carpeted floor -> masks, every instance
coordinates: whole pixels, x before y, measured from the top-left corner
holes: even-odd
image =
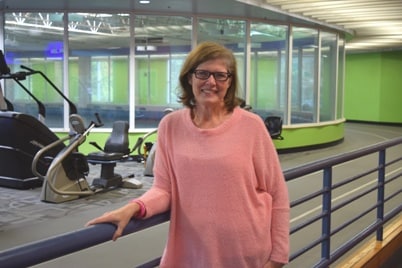
[[[122,175],[123,177],[133,173],[136,179],[142,182],[143,187],[139,189],[135,189],[119,188],[79,199],[57,204],[47,203],[40,200],[41,187],[33,189],[22,190],[0,187],[0,232],[6,231],[10,228],[19,228],[29,224],[39,223],[84,211],[107,206],[111,204],[127,201],[140,195],[151,186],[153,177],[143,176],[143,164],[131,161],[120,163],[115,167],[115,172]],[[87,178],[88,182],[100,174],[100,165],[89,165],[90,172]]]

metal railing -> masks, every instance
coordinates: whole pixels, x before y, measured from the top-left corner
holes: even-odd
[[[317,191],[311,192],[291,202],[292,210],[317,198],[322,198],[321,213],[313,216],[298,225],[292,226],[290,231],[291,237],[313,224],[321,224],[321,233],[318,238],[299,248],[293,249],[290,258],[290,265],[313,249],[318,247],[321,253],[313,255],[318,259],[310,266],[317,267],[327,267],[338,260],[366,238],[375,235],[378,241],[383,240],[383,227],[391,219],[397,216],[402,210],[402,204],[395,199],[401,196],[402,188],[402,183],[395,183],[402,180],[402,170],[397,168],[387,177],[385,167],[402,165],[402,149],[395,147],[402,144],[402,137],[400,137],[351,152],[318,161],[284,171],[285,177],[288,182],[310,179],[306,176],[322,171],[322,186]],[[115,226],[111,224],[99,224],[96,225],[2,251],[0,255],[0,267],[25,267],[34,265],[91,247],[110,240],[115,230]],[[334,182],[333,171],[337,166],[370,155],[378,155],[378,159],[373,167],[367,167],[361,172]],[[333,214],[343,209],[349,204],[375,193],[376,197],[372,205],[368,205],[363,210],[335,228],[332,228]],[[375,176],[376,185],[363,190],[349,198],[335,204],[332,198],[333,191],[371,175]],[[169,213],[164,213],[145,220],[131,220],[122,235],[127,235],[169,221]],[[360,224],[358,232],[340,245],[331,250],[334,244],[333,237],[366,215],[370,218],[371,212],[376,214],[365,227]],[[160,257],[138,266],[143,268],[158,266]],[[394,147],[397,156],[386,162],[386,153]],[[391,203],[392,199],[397,204],[384,210],[385,204]],[[398,187],[393,187],[385,188],[391,182]]]
[[[285,171],[285,177],[287,181],[291,181],[313,173],[318,171],[322,171],[322,187],[317,191],[311,193],[291,202],[292,209],[313,199],[322,196],[322,208],[321,213],[310,218],[298,225],[291,228],[291,235],[301,231],[304,228],[318,221],[321,221],[321,234],[317,240],[309,243],[304,247],[296,250],[291,254],[290,259],[291,264],[297,258],[304,254],[316,246],[320,246],[321,252],[321,258],[311,266],[318,267],[327,267],[339,259],[362,241],[375,233],[377,241],[383,241],[383,227],[389,220],[397,216],[402,210],[402,203],[397,201],[394,207],[389,208],[388,212],[385,212],[384,205],[391,200],[401,196],[402,190],[402,183],[394,183],[398,187],[390,189],[385,196],[385,189],[386,185],[398,180],[402,182],[402,164],[396,165],[402,162],[402,148],[396,151],[397,156],[393,159],[387,162],[386,157],[387,150],[398,145],[402,144],[402,137],[401,137],[354,151],[291,169]],[[351,176],[339,180],[333,184],[333,173],[334,167],[347,162],[371,155],[377,154],[378,158],[373,167],[365,166],[364,170]],[[364,178],[367,178],[371,173],[377,181],[375,185],[362,190],[358,193],[334,205],[332,194],[336,189],[340,188]],[[352,216],[335,228],[331,228],[333,222],[331,219],[334,212],[336,212],[358,200],[369,195],[371,193],[376,193],[376,197],[371,204],[366,204],[367,206]],[[332,237],[359,220],[374,211],[376,216],[365,226],[358,225],[360,229],[357,234],[349,239],[332,251],[331,250]],[[386,167],[392,165],[396,166],[394,174],[386,178],[385,173]]]

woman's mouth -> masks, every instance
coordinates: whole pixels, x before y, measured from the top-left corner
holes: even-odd
[[[216,90],[208,89],[201,89],[201,92],[208,94],[216,94],[217,91]]]

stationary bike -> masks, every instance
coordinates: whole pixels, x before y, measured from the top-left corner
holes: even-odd
[[[86,178],[89,173],[89,168],[86,156],[78,152],[78,148],[86,139],[92,129],[103,125],[97,115],[97,122],[92,121],[86,129],[82,118],[77,114],[71,114],[69,120],[74,133],[71,134],[44,147],[36,153],[32,163],[32,172],[37,176],[43,179],[42,189],[40,199],[45,202],[60,203],[77,199],[84,196],[88,196],[123,186],[123,179],[117,180],[113,180],[113,183],[109,183],[107,188],[91,185],[90,186]],[[37,169],[37,164],[42,155],[47,151],[67,141],[69,139],[69,144],[58,153],[51,163],[45,175],[39,173]]]

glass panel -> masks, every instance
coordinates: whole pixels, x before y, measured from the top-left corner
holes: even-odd
[[[259,114],[264,119],[268,116],[280,116],[286,122],[285,113],[287,106],[287,45],[288,27],[286,26],[252,22],[250,26],[251,44],[250,93],[250,104],[255,112]]]
[[[242,20],[223,19],[207,18],[198,18],[198,26],[197,39],[198,43],[205,41],[212,41],[220,43],[229,48],[234,52],[237,62],[239,80],[241,87],[240,91],[246,89],[245,83],[246,51],[246,35],[245,37],[246,22]],[[245,92],[239,92],[241,97],[245,96]]]
[[[129,121],[129,53],[130,35],[129,14],[124,14],[71,13],[68,17],[69,47],[69,82],[70,98],[77,106],[79,114],[84,118],[87,123],[95,119],[95,113],[99,113],[105,127],[112,127],[113,122],[119,120]]]
[[[50,127],[63,127],[63,99],[52,86],[52,83],[59,90],[63,91],[63,24],[63,13],[32,13],[14,12],[5,14],[5,44],[4,49],[7,62],[11,70],[11,74],[17,73],[27,75],[25,79],[17,81],[11,78],[10,74],[5,80],[5,96],[13,105],[15,111],[29,114],[35,117],[39,117],[39,109],[38,102],[44,104],[46,118],[42,119],[44,123]],[[47,82],[45,78],[38,73],[34,73],[26,69],[21,68],[21,64],[33,70],[42,72],[51,82]]]
[[[135,54],[135,76],[136,80],[135,85],[135,106],[135,128],[155,128],[164,114],[163,111],[168,107],[172,108],[181,107],[177,100],[178,78],[182,64],[187,54],[191,49],[191,35],[192,23],[191,18],[185,18],[187,17],[139,15],[135,17],[135,41],[136,45]]]
[[[38,74],[29,73],[21,64],[45,74],[56,87],[67,94],[87,122],[94,119],[95,112],[99,113],[106,127],[110,127],[115,120],[129,120],[130,96],[135,98],[135,124],[135,128],[155,128],[162,117],[164,109],[168,107],[176,108],[182,106],[177,101],[178,75],[185,57],[191,49],[192,39],[192,17],[144,15],[134,16],[135,61],[134,78],[135,93],[130,94],[130,41],[130,14],[68,13],[68,26],[63,24],[63,13],[36,13],[10,12],[5,14],[4,48],[7,61],[13,74],[23,71],[28,75],[25,80],[16,81],[10,77],[5,78],[5,96],[14,106],[15,110],[37,116],[39,111],[36,99],[44,103],[46,110],[46,124],[50,127],[63,127],[64,101],[51,84]],[[292,86],[289,96],[287,90],[287,43],[288,26],[254,22],[250,23],[251,65],[246,67],[246,21],[242,20],[211,18],[197,18],[197,42],[212,40],[223,44],[234,51],[237,58],[242,97],[246,97],[245,90],[250,90],[249,103],[260,116],[278,115],[291,124],[320,122],[342,118],[345,40],[340,39],[338,55],[336,51],[336,34],[322,33],[321,59],[318,59],[318,30],[299,27],[292,28],[293,45],[292,50]],[[64,54],[63,33],[68,28],[68,47],[69,51],[68,68],[69,79],[63,83]],[[288,98],[291,98],[291,119],[286,115]],[[245,84],[246,72],[250,72],[250,85]],[[336,71],[336,58],[339,57],[339,65]],[[320,71],[316,68],[321,60]],[[65,83],[69,89],[63,89]]]
[[[321,50],[320,91],[320,121],[328,121],[335,120],[336,89],[336,73],[337,50],[337,39],[336,34],[332,33],[321,32]]]
[[[291,124],[308,123],[316,122],[317,118],[316,109],[317,111],[317,73],[318,35],[318,31],[314,29],[294,27],[293,30],[293,44],[292,69],[291,110]]]
[[[339,62],[338,63],[338,79],[337,100],[337,112],[336,119],[341,119],[344,117],[343,114],[344,91],[344,80],[345,60],[345,41],[343,38],[339,38],[338,44],[339,48],[338,57]]]

